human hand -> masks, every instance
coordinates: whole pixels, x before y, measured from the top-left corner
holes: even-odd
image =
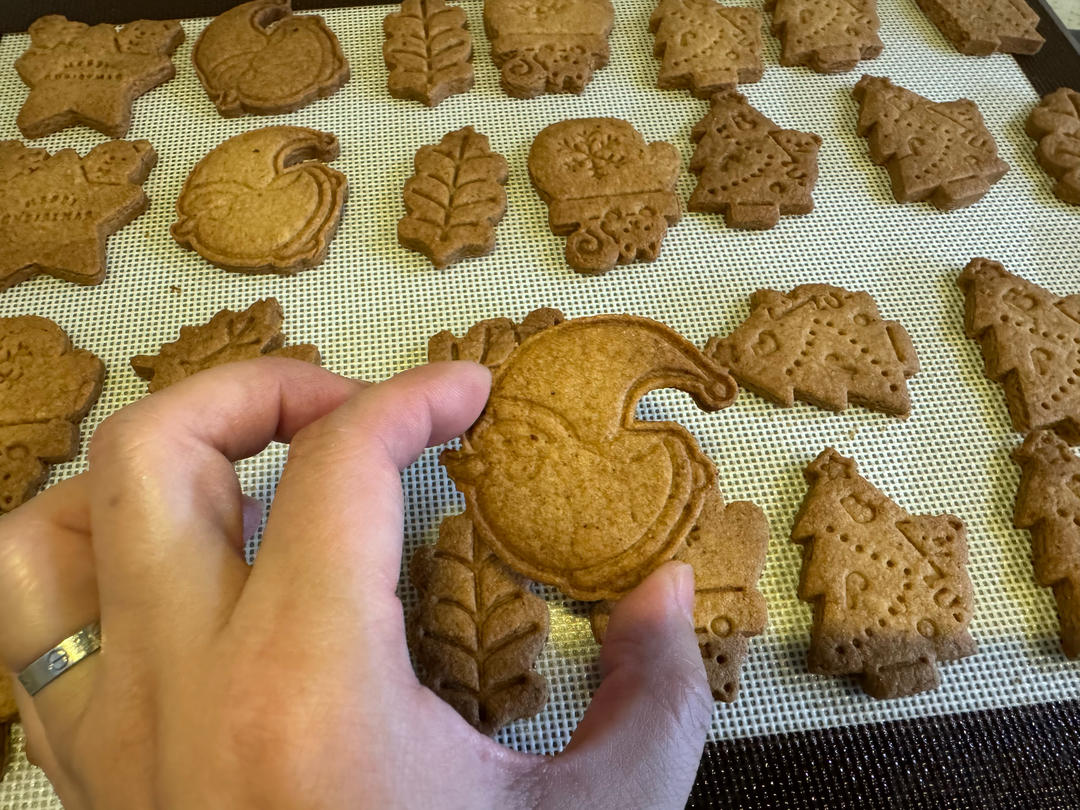
[[[692,570],[681,563],[666,563],[619,603],[612,614],[601,656],[604,679],[565,751],[554,758],[514,753],[475,731],[415,678],[406,649],[402,606],[395,593],[401,569],[403,510],[399,472],[423,451],[464,431],[481,412],[491,381],[486,369],[463,361],[415,368],[377,385],[350,381],[304,363],[268,357],[207,371],[123,409],[103,422],[90,444],[89,471],[56,485],[0,520],[0,659],[15,673],[98,615],[102,621],[102,650],[64,673],[32,699],[16,687],[31,754],[44,769],[68,810],[147,808],[557,808],[681,808],[693,782],[712,705],[692,625]],[[244,540],[259,520],[241,491],[232,462],[259,452],[272,439],[292,442],[254,567],[243,561]]]

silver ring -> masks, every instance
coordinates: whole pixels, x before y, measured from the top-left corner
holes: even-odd
[[[20,682],[31,696],[35,695],[59,676],[101,648],[101,630],[99,621],[94,621],[61,642],[46,652],[17,675]]]

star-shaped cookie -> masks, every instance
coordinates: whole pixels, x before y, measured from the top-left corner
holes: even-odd
[[[123,138],[130,128],[132,105],[135,99],[175,76],[171,55],[184,39],[184,31],[176,21],[138,20],[119,28],[106,24],[92,26],[68,20],[60,15],[47,15],[30,25],[31,46],[14,64],[20,76],[31,91],[17,118],[19,129],[26,138],[38,138],[77,124],[89,126],[113,138]]]
[[[17,141],[0,141],[0,292],[36,274],[45,274],[82,284],[99,284],[105,277],[105,238],[142,214],[149,202],[141,186],[158,158],[149,141],[113,141],[97,146],[83,158],[69,148],[50,156],[45,150],[29,148]]]

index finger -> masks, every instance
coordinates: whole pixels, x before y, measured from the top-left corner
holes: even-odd
[[[302,427],[328,413],[363,386],[309,364],[280,358],[264,358],[210,369],[142,400],[107,418],[92,439],[90,448],[91,526],[103,621],[114,638],[129,627],[142,637],[157,637],[162,643],[187,634],[175,631],[230,612],[247,575],[247,567],[234,550],[243,532],[242,494],[231,462],[258,452],[273,439],[287,441]],[[147,626],[159,628],[166,623],[171,632],[147,636]]]

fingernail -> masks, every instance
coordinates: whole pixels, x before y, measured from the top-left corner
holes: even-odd
[[[692,567],[687,563],[675,562],[675,567],[673,584],[677,601],[680,609],[687,621],[693,625],[694,619],[694,605],[695,601],[694,572]]]

